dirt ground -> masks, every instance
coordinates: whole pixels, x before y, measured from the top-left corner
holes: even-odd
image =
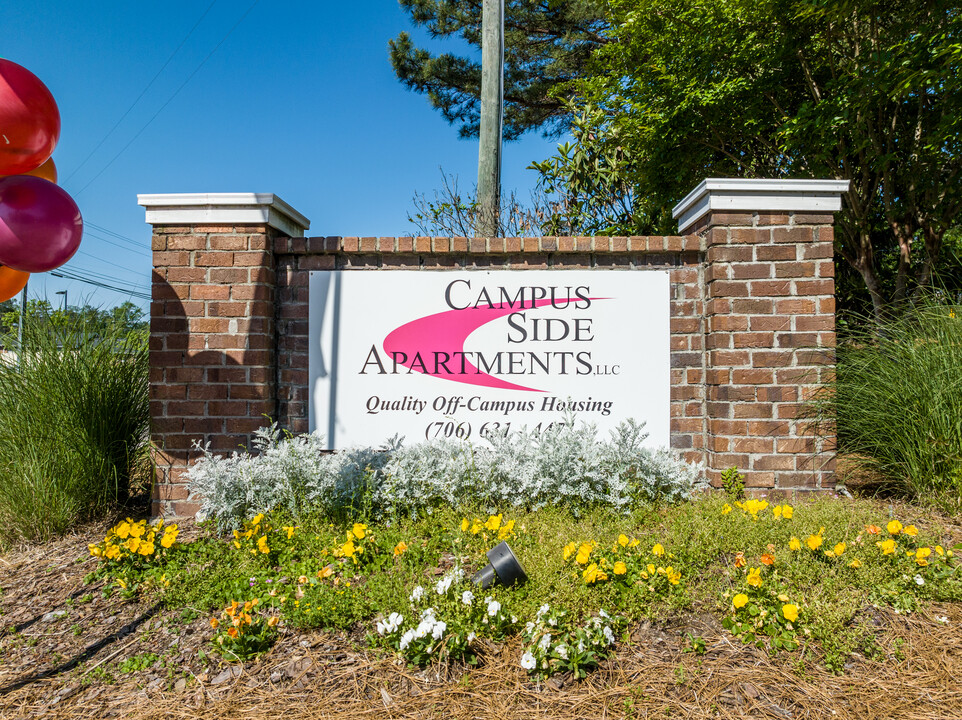
[[[103,583],[83,584],[83,577],[93,569],[86,543],[102,539],[104,528],[91,528],[85,533],[0,556],[0,718],[306,718],[553,718],[830,718],[958,720],[962,717],[962,604],[934,605],[909,617],[867,607],[859,621],[872,624],[889,656],[878,660],[854,655],[841,676],[830,673],[800,651],[772,657],[727,635],[713,616],[693,614],[660,626],[642,622],[599,670],[580,682],[564,676],[533,683],[518,664],[519,646],[491,646],[480,668],[447,667],[418,670],[365,648],[360,632],[356,635],[284,631],[275,647],[257,662],[231,666],[210,653],[211,631],[206,613],[177,612],[118,596],[102,597]],[[688,633],[705,639],[706,651],[699,655],[685,651]]]

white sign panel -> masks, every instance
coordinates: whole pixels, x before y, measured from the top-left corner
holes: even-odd
[[[357,444],[376,446],[397,433],[410,442],[439,437],[482,439],[487,432],[527,428],[542,430],[572,414],[576,420],[594,422],[602,432],[627,418],[645,421],[649,446],[669,445],[669,280],[667,271],[586,270],[532,271],[451,271],[379,270],[311,272],[310,280],[309,341],[310,429],[325,436],[331,449]]]

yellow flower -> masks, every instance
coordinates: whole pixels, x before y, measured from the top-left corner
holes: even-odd
[[[757,588],[762,586],[762,580],[760,574],[760,568],[750,568],[746,580],[747,584],[751,586]]]
[[[132,553],[136,553],[140,546],[141,542],[139,538],[135,536],[131,536],[123,545],[125,547]]]
[[[793,507],[787,504],[782,506],[782,517],[785,519],[792,519],[793,515]]]
[[[592,551],[594,547],[593,543],[585,542],[579,548],[576,557],[576,563],[583,565],[587,564]]]
[[[150,542],[142,542],[138,549],[138,553],[146,557],[154,553],[155,549],[155,545]]]
[[[841,543],[836,544],[833,549],[836,556],[840,556],[845,552],[846,548],[846,543]]]
[[[618,538],[618,544],[622,547],[626,547],[629,543],[629,538],[624,534],[620,534]]]
[[[113,560],[118,559],[120,555],[120,551],[118,545],[111,545],[107,547],[105,554],[108,559]]]
[[[474,519],[470,530],[472,534],[476,535],[484,528],[484,524],[478,519]]]
[[[317,573],[318,578],[323,579],[328,577],[333,574],[333,570],[329,564]]]
[[[352,540],[348,540],[348,541],[344,543],[340,549],[340,554],[345,557],[353,557],[356,552],[356,548]]]
[[[749,599],[747,595],[742,593],[740,593],[735,595],[732,602],[733,606],[736,610],[742,608],[748,603]]]
[[[466,518],[461,521],[460,528],[462,532],[467,532],[470,526],[470,521]]]
[[[489,530],[493,532],[498,530],[501,525],[502,519],[502,514],[488,516],[488,520],[484,523],[484,527]]]
[[[817,535],[810,535],[806,540],[806,544],[808,548],[812,551],[814,551],[821,547],[823,543],[823,538],[821,533],[824,528],[822,528]]]
[[[790,550],[797,551],[801,549],[801,541],[797,538],[793,536],[790,540],[789,545]]]
[[[355,523],[352,528],[352,532],[355,537],[360,540],[365,538],[366,533],[367,525],[365,524]]]
[[[271,616],[267,621],[268,627],[274,628],[279,622],[279,617],[275,616]]]
[[[798,608],[794,604],[788,603],[783,605],[782,610],[784,616],[787,620],[791,622],[795,622],[798,618]]]
[[[782,593],[777,596],[777,597],[781,602],[786,603],[789,601],[789,597],[786,595]]]
[[[903,528],[903,534],[913,537],[917,536],[918,532],[917,528],[913,525],[909,525]]]
[[[577,544],[573,542],[569,542],[563,549],[563,560],[568,561],[573,553],[574,554],[577,549]]]
[[[594,562],[583,571],[583,577],[587,585],[588,584],[592,584],[596,582],[606,580],[608,576]]]
[[[260,524],[264,518],[264,514],[263,513],[259,513],[251,520],[251,524],[255,526]]]
[[[655,544],[652,550],[652,553],[659,557],[663,556],[665,553],[664,547],[660,544]]]
[[[722,515],[726,515],[732,511],[732,506],[727,503],[725,503],[722,508],[721,513]]]
[[[263,554],[267,554],[271,551],[268,545],[266,536],[261,536],[257,543],[257,549]]]
[[[880,549],[884,555],[889,555],[894,554],[895,550],[895,543],[894,539],[890,538],[888,540],[882,541],[877,542],[876,544]]]
[[[123,521],[116,526],[113,531],[120,539],[127,539],[130,535],[130,525],[128,521]]]
[[[652,564],[648,564],[646,569],[650,575],[654,575],[656,573],[656,569],[654,565]]]
[[[615,561],[613,569],[613,573],[616,575],[625,575],[627,572],[627,567],[625,563],[621,561]]]
[[[763,500],[759,500],[752,498],[743,503],[737,501],[735,504],[744,511],[749,513],[754,519],[757,519],[758,513],[769,506],[768,502]]]
[[[935,548],[936,552],[941,556],[945,555],[944,554],[944,550],[941,545],[936,545]]]
[[[851,561],[848,565],[851,568],[857,569],[861,567],[862,565],[861,561],[857,558]]]
[[[666,570],[666,575],[669,582],[673,585],[679,584],[681,576],[679,571],[675,570],[671,565]]]
[[[512,519],[503,523],[497,534],[497,538],[500,540],[504,540],[512,534],[515,524],[515,520]]]
[[[173,533],[165,531],[161,539],[161,544],[163,548],[168,549],[176,542],[177,531],[175,530]]]
[[[402,555],[408,548],[407,542],[401,541],[394,547],[393,553],[395,557]]]
[[[102,549],[97,545],[93,544],[89,544],[88,547],[91,555],[95,557],[102,557],[103,553]]]
[[[903,527],[901,523],[897,520],[891,520],[886,526],[886,530],[892,535],[897,535],[901,531]]]
[[[141,522],[135,523],[130,525],[129,532],[130,536],[134,538],[138,538],[144,534],[145,530],[145,522]]]
[[[282,530],[286,532],[288,541],[290,540],[294,534],[295,526],[282,526]]]

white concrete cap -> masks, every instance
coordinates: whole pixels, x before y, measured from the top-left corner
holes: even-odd
[[[711,178],[703,181],[673,208],[673,217],[678,220],[678,232],[682,233],[711,211],[730,212],[782,212],[831,213],[841,209],[841,195],[848,191],[850,180],[804,179],[735,179]]]
[[[310,226],[310,221],[274,194],[266,193],[182,193],[178,194],[137,194],[138,204],[146,208],[146,223],[153,225],[189,225],[200,224],[223,225],[259,224],[268,225],[292,237],[302,237]]]

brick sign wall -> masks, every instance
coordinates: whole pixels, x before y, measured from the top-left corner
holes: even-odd
[[[834,342],[833,215],[840,189],[798,192],[798,185],[740,194],[712,188],[710,180],[675,209],[686,235],[663,237],[432,238],[426,237],[300,237],[308,221],[271,195],[140,196],[153,228],[153,301],[151,307],[151,399],[158,474],[154,512],[176,517],[194,512],[183,478],[195,441],[207,442],[214,451],[229,452],[247,445],[252,432],[272,418],[295,433],[308,430],[308,277],[311,270],[374,272],[381,268],[437,269],[572,269],[618,267],[637,272],[669,270],[671,288],[671,446],[689,459],[705,462],[716,484],[724,468],[738,466],[750,487],[806,492],[833,486],[834,438],[818,437],[802,414],[803,406],[832,367]]]

